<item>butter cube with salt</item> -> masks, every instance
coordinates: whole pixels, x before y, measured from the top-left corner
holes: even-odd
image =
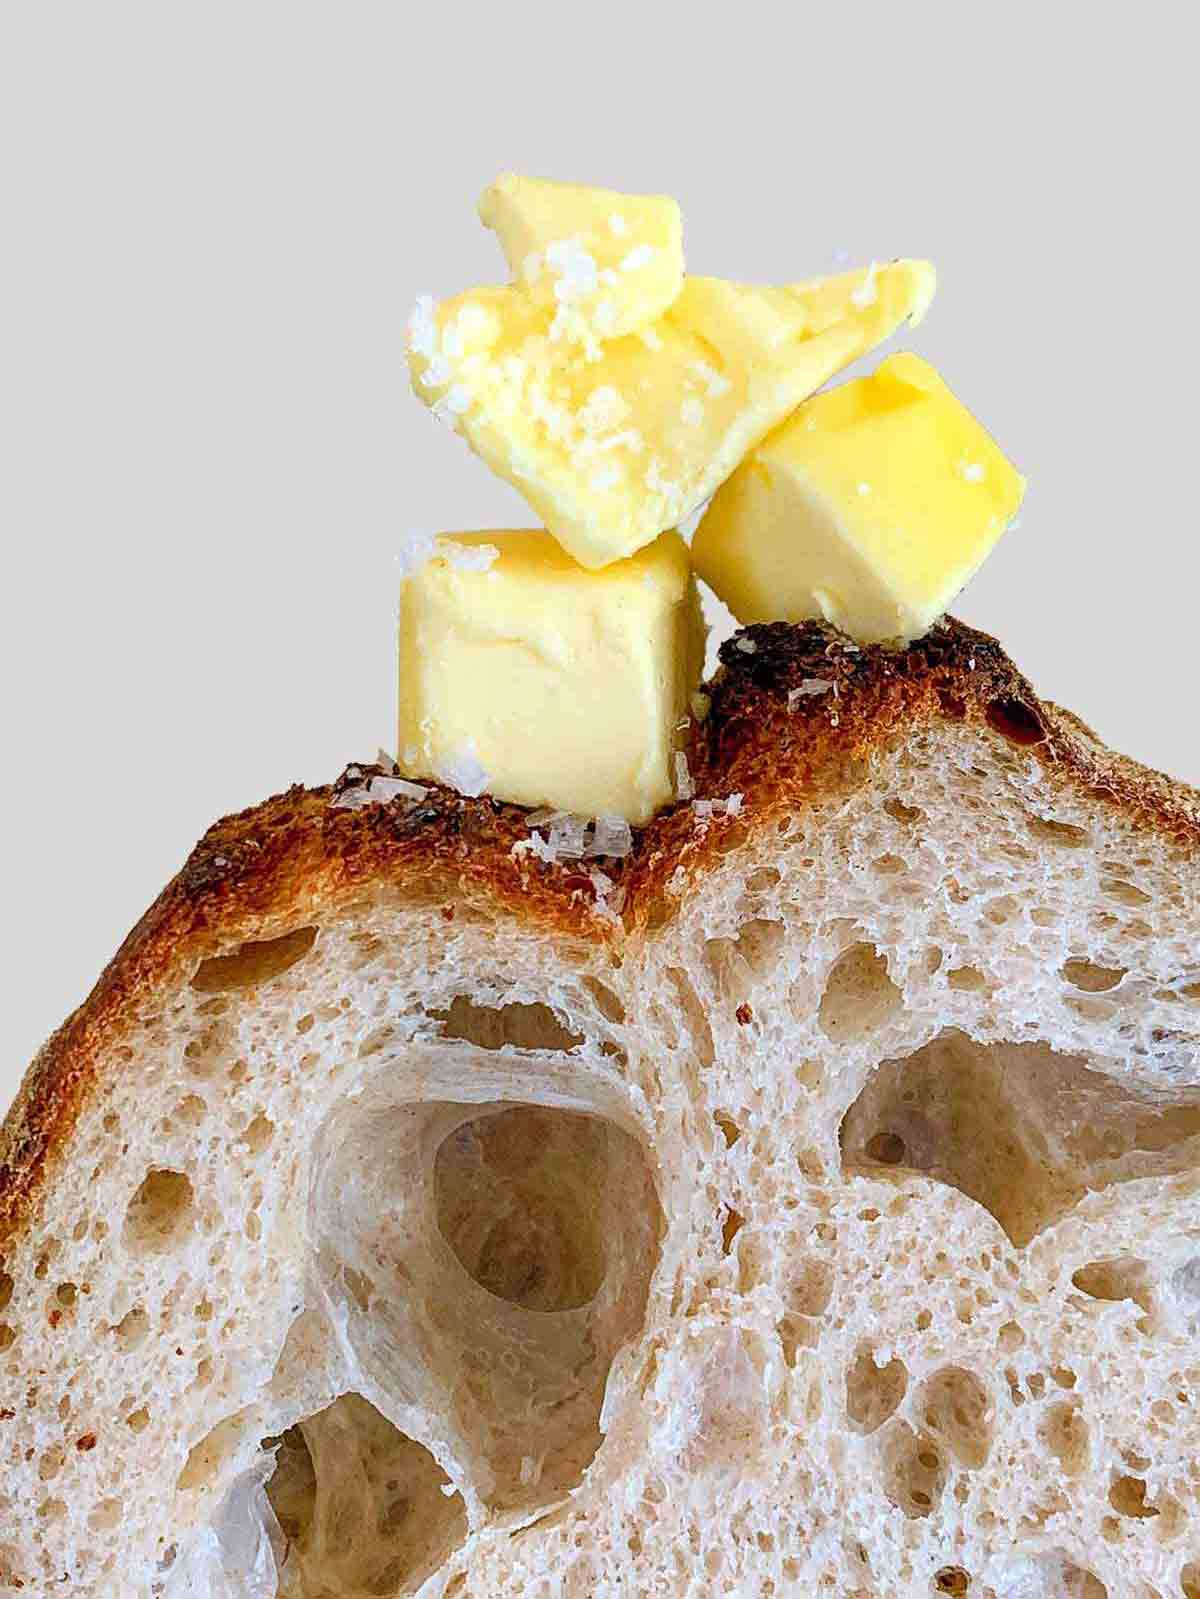
[[[695,512],[766,434],[829,378],[894,332],[904,319],[919,320],[934,292],[934,270],[925,262],[899,261],[824,280],[773,289],[689,275],[667,311],[632,334],[579,344],[559,325],[558,314],[518,285],[473,290],[440,306],[421,301],[409,325],[410,364],[416,393],[459,432],[493,470],[518,489],[567,551],[590,569],[627,556]]]
[[[636,824],[646,822],[675,792],[677,738],[703,667],[704,631],[686,544],[673,532],[601,572],[588,572],[571,560],[545,530],[444,535],[434,541],[432,556],[404,579],[401,598],[399,747],[401,768],[412,778],[433,777],[465,792],[592,816],[616,816]]]
[[[926,632],[977,570],[1018,511],[1025,481],[930,364],[907,352],[890,357],[871,375],[814,396],[765,439],[716,494],[696,533],[692,552],[697,571],[742,622],[823,618],[861,642],[908,642]]]
[[[533,299],[553,311],[552,333],[585,345],[634,332],[662,315],[678,296],[685,274],[679,204],[667,196],[627,194],[504,173],[479,201],[480,219],[496,233],[514,278]]]

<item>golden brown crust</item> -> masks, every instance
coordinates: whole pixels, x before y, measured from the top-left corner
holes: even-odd
[[[762,624],[745,630],[723,647],[708,719],[694,730],[689,757],[699,799],[743,794],[741,815],[719,814],[699,828],[692,805],[676,805],[639,832],[628,861],[546,863],[514,846],[529,838],[528,815],[519,807],[431,788],[426,798],[348,809],[332,803],[374,766],[351,767],[332,787],[290,790],[210,828],[180,872],[129,935],[89,997],[37,1055],[0,1134],[0,1249],[32,1214],[35,1199],[94,1084],[104,1052],[112,1056],[134,1013],[214,952],[336,915],[363,895],[385,892],[451,906],[467,901],[549,931],[618,943],[666,919],[677,900],[665,891],[676,873],[699,874],[720,855],[838,782],[866,756],[934,720],[982,723],[1037,754],[1051,788],[1061,785],[1114,808],[1129,822],[1194,846],[1200,839],[1200,793],[1107,750],[1076,717],[1040,700],[993,639],[950,619],[906,650],[858,649],[821,625]]]

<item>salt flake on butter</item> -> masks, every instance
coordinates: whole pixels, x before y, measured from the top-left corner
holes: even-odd
[[[484,193],[479,204],[480,218],[496,234],[514,277],[520,277],[532,297],[558,310],[555,336],[582,342],[599,334],[617,338],[646,325],[668,310],[683,282],[682,224],[678,204],[666,196],[630,195],[505,173]],[[539,272],[529,273],[523,265],[533,257],[545,263]]]

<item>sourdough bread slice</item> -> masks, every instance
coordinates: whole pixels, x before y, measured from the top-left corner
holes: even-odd
[[[0,1589],[87,1595],[563,1595],[1100,1596],[1200,1595],[1200,815],[1197,794],[1108,753],[1079,721],[1039,701],[992,640],[949,622],[903,653],[854,649],[818,627],[755,626],[731,640],[688,757],[697,797],[657,818],[623,859],[554,859],[522,810],[437,789],[356,805],[375,769],[350,770],[331,790],[294,790],[214,827],[29,1073],[0,1147]]]

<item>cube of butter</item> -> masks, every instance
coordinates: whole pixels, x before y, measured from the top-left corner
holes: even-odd
[[[505,173],[481,196],[479,216],[496,234],[513,275],[534,300],[548,307],[556,314],[552,329],[584,345],[636,331],[662,315],[677,297],[685,276],[679,204],[667,196],[627,194]]]
[[[926,262],[900,262],[781,289],[689,276],[668,311],[638,331],[585,349],[555,331],[555,314],[519,285],[473,290],[437,308],[420,301],[409,327],[410,361],[416,393],[459,432],[496,473],[517,487],[566,550],[589,569],[629,555],[694,512],[766,434],[829,378],[892,333],[904,318],[919,320],[933,294],[934,272]]]
[[[677,727],[684,720],[703,665],[704,631],[687,549],[677,534],[669,532],[633,557],[593,574],[576,565],[545,531],[444,535],[435,541],[433,557],[404,580],[401,599],[399,751],[406,775],[436,778],[460,789],[534,806],[548,805],[582,815],[613,815],[640,824],[673,797]]]
[[[1016,513],[1023,497],[1025,481],[929,364],[908,352],[890,357],[871,375],[813,397],[764,440],[715,496],[696,533],[692,551],[696,569],[742,622],[824,618],[861,642],[910,641],[927,631],[983,562]]]

